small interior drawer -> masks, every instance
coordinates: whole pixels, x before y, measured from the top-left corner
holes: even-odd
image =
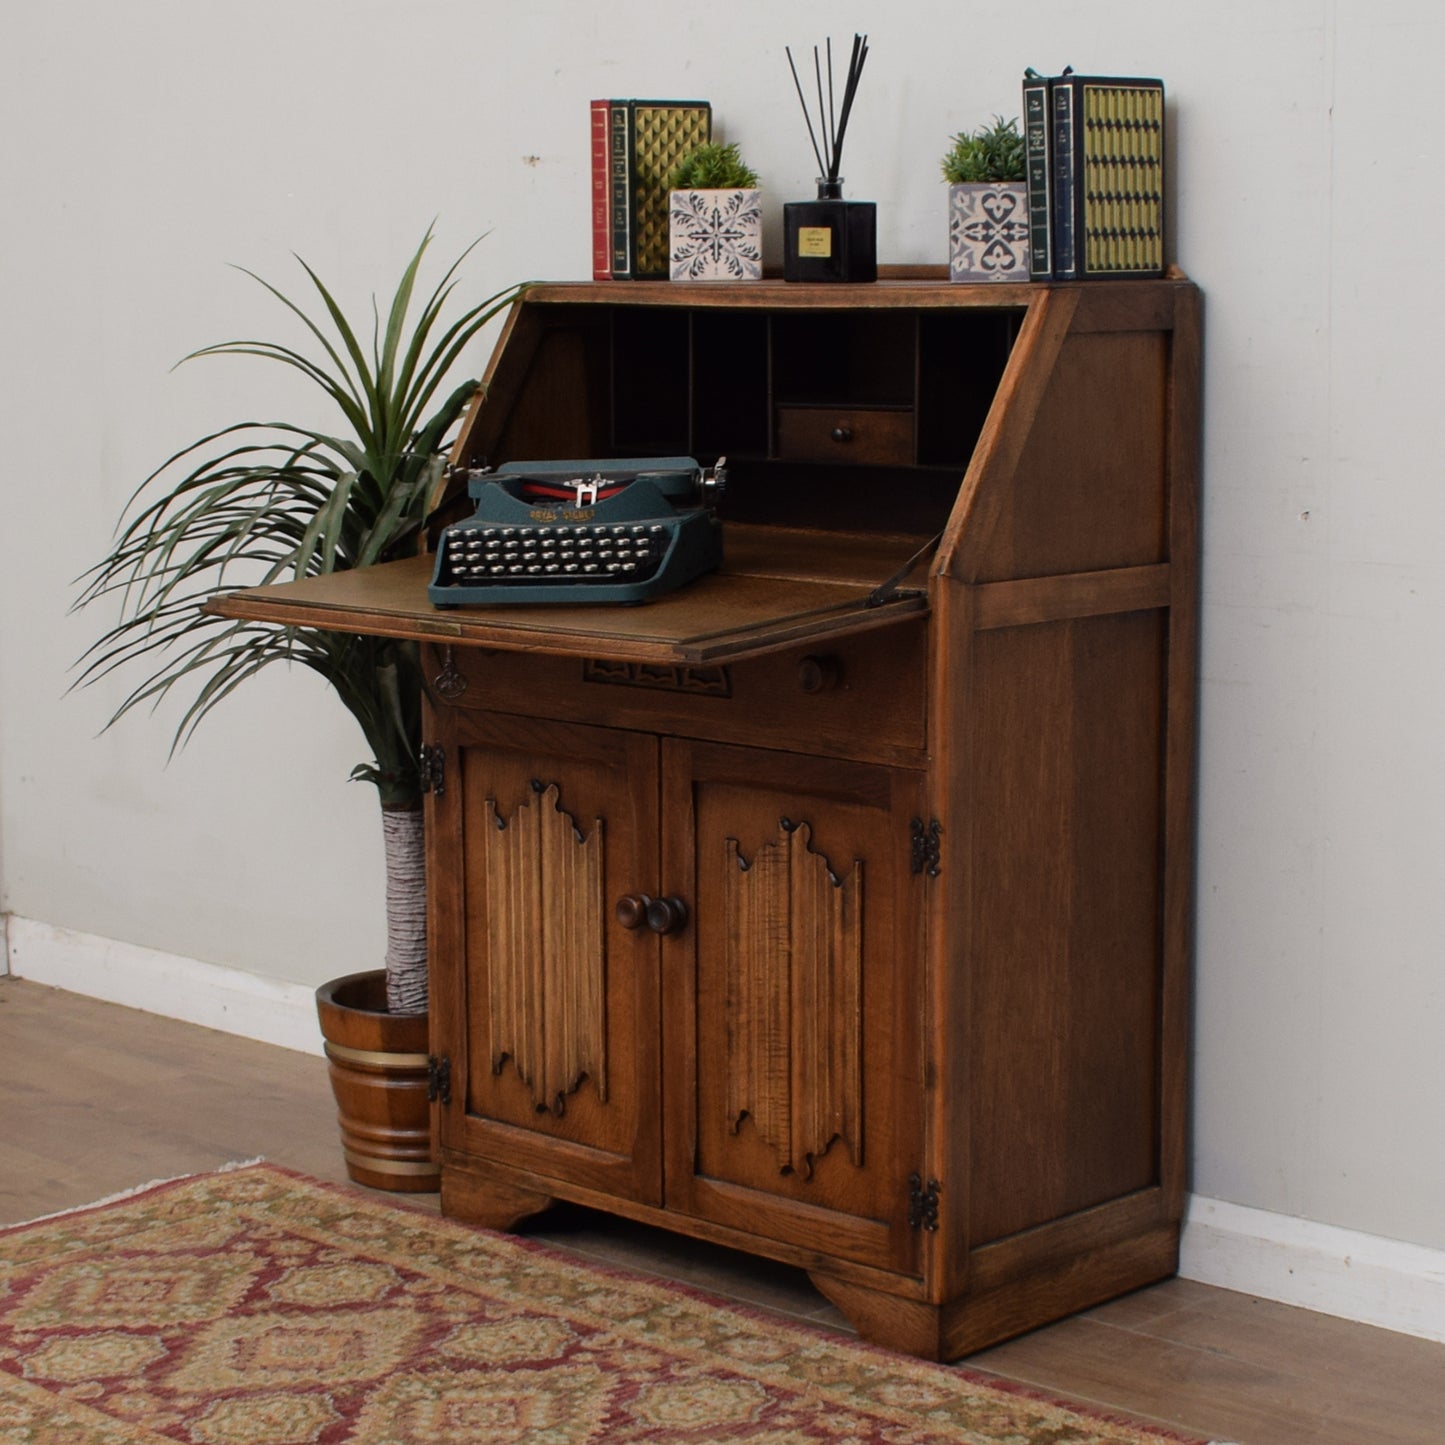
[[[914,458],[914,411],[906,407],[846,407],[782,404],[776,407],[776,454],[783,461],[833,461],[843,464],[911,465]]]

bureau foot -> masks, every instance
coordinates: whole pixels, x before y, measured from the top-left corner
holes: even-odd
[[[848,1320],[864,1340],[886,1348],[933,1361],[944,1360],[943,1313],[941,1307],[891,1294],[820,1272],[809,1272],[812,1283]]]
[[[443,1168],[441,1184],[441,1206],[444,1215],[495,1230],[509,1232],[524,1220],[551,1207],[556,1202],[552,1196],[524,1189],[495,1179],[458,1170]]]

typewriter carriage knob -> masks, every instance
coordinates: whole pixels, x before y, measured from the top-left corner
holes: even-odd
[[[711,507],[716,505],[726,488],[726,456],[719,456],[715,466],[701,469],[700,484],[701,497],[704,505]]]

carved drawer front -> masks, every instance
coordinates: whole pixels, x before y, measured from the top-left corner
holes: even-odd
[[[843,1256],[909,1269],[916,1245],[907,1224],[907,1179],[919,1148],[921,927],[927,879],[911,872],[910,815],[920,793],[916,774],[752,750],[676,742],[664,747],[664,875],[694,900],[695,928],[663,943],[667,1105],[691,1120],[691,1128],[668,1131],[666,1188],[669,1207]]]
[[[914,414],[911,408],[859,408],[801,405],[779,405],[776,409],[776,452],[780,459],[792,461],[829,461],[845,464],[911,465],[914,460]]]
[[[460,1107],[443,1114],[443,1142],[471,1154],[655,1203],[659,1196],[657,936],[620,926],[613,905],[620,894],[653,887],[657,869],[656,742],[647,736],[474,714],[449,737],[445,795],[433,807],[450,808],[450,819],[437,818],[430,861],[442,900],[433,948],[438,981],[437,1026],[449,1035],[440,1049],[451,1056],[453,1095],[462,1080]]]
[[[784,745],[844,758],[916,765],[921,763],[926,739],[926,625],[919,619],[815,647],[801,646],[728,666],[691,667],[430,646],[426,672],[435,700],[463,709],[473,708],[768,746]]]

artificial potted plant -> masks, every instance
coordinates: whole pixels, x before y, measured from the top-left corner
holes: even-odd
[[[422,681],[415,643],[223,618],[206,611],[206,602],[221,591],[336,572],[415,554],[445,464],[448,436],[478,384],[450,378],[468,343],[518,292],[512,287],[445,319],[466,248],[412,316],[418,273],[432,233],[428,232],[407,265],[385,312],[376,308],[367,345],[313,269],[300,261],[321,305],[315,316],[263,279],[247,271],[310,331],[312,355],[277,341],[235,340],[204,347],[185,358],[248,355],[290,366],[321,390],[338,413],[335,431],[287,422],[240,421],[203,437],[169,457],[131,496],[109,554],[83,575],[78,606],[118,601],[120,617],[81,657],[79,685],[142,668],[145,672],[105,724],[176,692],[189,696],[172,744],[179,748],[210,710],[251,675],[276,662],[299,663],[324,677],[359,724],[372,756],[350,775],[378,788],[386,859],[387,946],[385,970],[365,970],[321,986],[317,996],[350,1177],[381,1188],[435,1189],[427,1110],[427,982],[420,748]]]
[[[949,185],[949,279],[958,282],[1027,280],[1029,276],[1028,238],[1029,232],[1024,140],[1016,119],[1006,121],[996,115],[992,125],[955,135],[940,167]]]
[[[742,160],[737,144],[707,143],[692,149],[668,175],[669,207],[670,278],[675,281],[760,279],[762,274],[761,193],[756,173]]]

